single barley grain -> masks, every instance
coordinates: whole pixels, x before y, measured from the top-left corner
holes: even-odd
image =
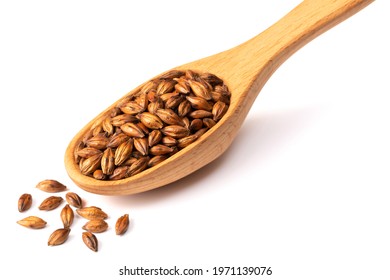
[[[21,212],[27,211],[31,207],[32,203],[32,198],[31,194],[28,194],[26,193],[21,195],[18,201],[18,211]]]

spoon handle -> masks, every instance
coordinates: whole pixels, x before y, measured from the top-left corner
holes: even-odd
[[[294,53],[306,44],[318,36],[349,17],[356,13],[375,0],[305,0],[277,22],[273,25],[258,35],[246,42],[226,52],[225,57],[230,55],[232,59],[225,59],[229,65],[225,65],[226,70],[231,67],[236,70],[231,72],[240,73],[240,76],[250,80],[250,86],[253,87],[251,96],[245,97],[254,100],[260,91],[262,87],[275,70]],[[229,77],[229,71],[227,70],[225,79],[234,82],[231,86],[232,93],[236,87],[242,86],[242,81],[233,77]]]

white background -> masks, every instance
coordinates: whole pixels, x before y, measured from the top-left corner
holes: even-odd
[[[1,1],[0,8],[1,180],[1,230],[0,247],[2,279],[136,279],[230,279],[210,275],[213,266],[272,266],[273,275],[263,279],[390,279],[390,144],[389,27],[390,22],[388,1],[378,1],[307,45],[281,66],[262,90],[231,148],[219,159],[190,176],[170,185],[147,193],[126,197],[105,197],[85,192],[72,183],[64,170],[63,158],[66,146],[80,128],[102,110],[141,83],[167,69],[225,50],[249,39],[268,27],[295,6],[299,1],[91,1]],[[99,253],[92,252],[81,242],[83,219],[76,218],[70,237],[63,246],[51,247],[46,245],[50,233],[61,226],[58,210],[43,212],[37,209],[40,202],[49,195],[36,189],[35,184],[44,179],[57,179],[82,197],[88,205],[100,206],[110,215],[108,232],[97,234],[100,244]],[[176,265],[181,268],[201,268],[210,270],[209,275],[200,277],[142,277],[118,276],[122,267],[170,268]],[[30,230],[17,225],[16,221],[28,215],[38,215],[49,222],[43,230]],[[132,224],[125,236],[115,236],[114,227],[116,219],[124,213],[130,214]],[[34,199],[32,208],[26,213],[17,212],[17,200],[22,193],[31,193]],[[231,279],[253,279],[258,278],[232,276]]]

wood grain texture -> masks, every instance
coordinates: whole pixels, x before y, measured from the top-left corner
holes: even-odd
[[[85,176],[80,173],[78,165],[74,162],[73,153],[75,146],[90,127],[95,121],[102,118],[111,108],[116,107],[114,103],[83,128],[71,141],[65,153],[65,166],[69,176],[78,186],[89,192],[106,195],[127,195],[146,191],[166,185],[186,176],[206,165],[221,155],[230,145],[236,136],[255,99],[264,85],[277,68],[293,54],[306,44],[321,34],[359,11],[374,0],[309,0],[304,1],[276,23],[258,35],[246,42],[232,49],[174,68],[178,69],[191,69],[196,71],[213,73],[223,79],[232,93],[231,102],[228,112],[216,125],[195,142],[158,165],[126,179],[114,181],[101,181]]]

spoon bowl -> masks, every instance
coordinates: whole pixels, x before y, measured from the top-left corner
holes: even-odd
[[[236,136],[252,105],[263,86],[278,67],[299,49],[319,35],[356,13],[372,2],[374,0],[305,0],[276,23],[258,35],[238,46],[215,55],[173,68],[179,70],[189,70],[212,73],[222,79],[227,85],[231,93],[231,97],[229,109],[220,121],[197,140],[159,164],[133,176],[119,180],[98,180],[82,174],[74,158],[74,152],[77,144],[96,121],[103,119],[111,109],[115,107],[116,102],[102,112],[77,133],[68,146],[65,155],[65,166],[69,176],[77,185],[88,192],[105,195],[128,195],[143,192],[169,184],[188,175],[206,165],[220,156],[230,145]],[[140,85],[131,92],[137,91],[144,85]]]

